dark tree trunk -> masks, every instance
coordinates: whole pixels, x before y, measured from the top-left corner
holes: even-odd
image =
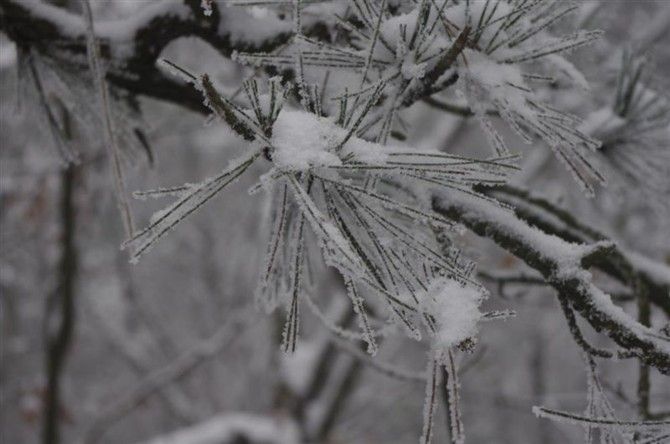
[[[43,439],[44,444],[57,444],[60,438],[59,427],[61,385],[64,366],[73,336],[75,321],[75,301],[77,266],[77,252],[75,244],[76,220],[76,213],[74,199],[75,184],[77,175],[77,166],[69,165],[61,174],[61,189],[60,212],[61,234],[61,255],[58,267],[58,284],[56,290],[47,302],[47,311],[45,317],[45,327],[46,367],[47,383],[44,404]],[[65,127],[67,132],[67,118]]]

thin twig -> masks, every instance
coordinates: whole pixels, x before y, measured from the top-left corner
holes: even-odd
[[[132,239],[134,232],[134,224],[126,190],[121,161],[121,153],[117,142],[109,97],[109,93],[100,57],[98,44],[96,38],[91,7],[88,0],[81,0],[86,21],[87,39],[87,48],[88,60],[96,88],[98,92],[104,127],[105,145],[112,160],[112,169],[118,207],[121,213],[126,237]]]

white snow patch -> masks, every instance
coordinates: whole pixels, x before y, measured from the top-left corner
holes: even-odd
[[[446,278],[439,278],[432,282],[426,293],[425,298],[422,302],[427,313],[435,317],[437,330],[434,336],[434,346],[439,350],[445,350],[462,342],[468,338],[476,336],[478,330],[477,325],[482,316],[479,307],[483,299],[483,295],[478,289],[462,285],[456,281]]]
[[[224,2],[218,3],[221,12],[218,32],[221,35],[229,34],[232,43],[244,42],[259,45],[280,35],[292,32],[293,28],[293,23],[289,20],[281,20],[273,13],[269,9],[256,6],[248,8],[240,8],[233,5],[228,5]]]
[[[236,441],[241,437],[245,437],[250,442],[260,442],[270,444],[296,444],[300,441],[298,429],[294,422],[286,418],[278,418],[242,413],[232,413],[218,416],[199,424],[179,430],[170,434],[157,437],[144,444],[215,444]]]
[[[281,354],[280,361],[280,372],[282,379],[291,389],[295,394],[305,394],[312,380],[314,370],[323,345],[313,342],[301,342],[299,347],[291,354]]]
[[[293,171],[306,170],[311,167],[341,165],[341,161],[337,155],[329,151],[337,145],[340,133],[332,122],[303,111],[285,111],[281,112],[273,128],[272,143],[275,149],[272,156],[274,164],[282,169]]]
[[[396,149],[389,146],[381,145],[366,141],[360,138],[352,137],[344,146],[342,150],[342,156],[353,155],[356,160],[363,163],[373,165],[382,165],[386,163],[388,159],[388,154],[392,152],[401,150],[401,148]]]
[[[155,17],[171,15],[184,19],[188,18],[191,13],[190,9],[185,3],[172,0],[162,0],[146,4],[135,13],[124,18],[95,22],[96,35],[103,40],[107,40],[111,43],[111,47],[115,57],[122,58],[127,57],[133,54],[135,42],[134,42],[137,31],[147,26]],[[47,20],[55,24],[63,36],[78,37],[86,34],[86,25],[82,17],[68,12],[62,8],[56,7],[42,1],[30,0],[23,4],[33,16]]]
[[[371,164],[383,164],[387,157],[387,151],[383,146],[352,137],[340,148],[339,155],[335,152],[345,138],[347,131],[326,118],[322,118],[308,112],[283,110],[280,114],[273,128],[272,144],[275,149],[272,158],[276,166],[281,169],[291,171],[300,171],[315,167],[341,166],[342,162],[340,156],[344,158],[352,155],[356,161]]]

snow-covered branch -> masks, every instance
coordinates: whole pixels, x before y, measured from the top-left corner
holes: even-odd
[[[291,35],[292,25],[291,20],[282,20],[276,16],[254,17],[247,9],[228,6],[223,2],[215,3],[212,14],[205,17],[199,0],[161,0],[147,5],[130,18],[111,20],[96,23],[96,32],[100,42],[101,54],[109,64],[107,78],[110,84],[134,95],[142,95],[165,100],[196,111],[205,112],[200,94],[189,86],[175,80],[156,67],[155,63],[161,52],[170,42],[182,37],[197,37],[208,43],[225,57],[231,56],[234,51],[269,51],[286,42]],[[38,0],[7,0],[0,3],[0,28],[24,51],[33,50],[82,71],[86,71],[86,25],[80,16]],[[317,28],[319,23],[313,23],[313,29]]]
[[[566,241],[576,243],[589,243],[609,240],[607,236],[596,229],[583,223],[573,214],[565,209],[559,207],[543,197],[529,191],[512,186],[507,185],[500,187],[496,187],[487,191],[496,199],[513,207],[516,216],[533,226],[561,238]],[[663,310],[666,315],[670,317],[670,267],[660,262],[653,260],[635,252],[625,249],[615,242],[606,253],[591,257],[590,264],[626,286],[633,287],[636,279],[644,286],[651,302]]]
[[[182,36],[196,36],[208,42],[224,56],[231,56],[234,51],[250,53],[269,51],[286,42],[292,34],[292,22],[273,16],[254,17],[248,9],[215,4],[211,15],[205,16],[197,0],[184,0],[184,2],[158,1],[144,8],[130,20],[102,22],[96,25],[102,53],[110,65],[107,75],[111,85],[134,94],[142,94],[167,100],[197,111],[205,111],[201,94],[190,86],[170,78],[157,68],[155,63],[162,50],[172,41]],[[41,2],[22,0],[7,0],[0,8],[2,29],[24,49],[32,48],[55,58],[71,58],[85,69],[86,25],[80,17]],[[611,313],[606,313],[605,319],[597,320],[603,312],[590,304],[599,293],[584,276],[564,276],[560,279],[555,275],[556,267],[523,242],[524,238],[518,238],[516,243],[504,242],[502,246],[510,251],[531,254],[525,258],[546,277],[553,274],[551,284],[562,288],[563,293],[569,289],[579,289],[578,294],[589,294],[588,302],[573,300],[574,307],[589,319],[596,328],[604,328],[623,345],[648,347],[651,343],[645,335],[632,331]],[[639,272],[654,290],[649,293],[653,301],[668,313],[667,285],[655,278],[662,274],[649,269],[649,262],[622,252],[611,246],[606,254],[592,255],[593,264],[624,281],[623,273],[608,259],[614,254],[630,268]],[[581,238],[573,234],[581,228],[577,226],[560,232],[570,231],[573,235],[565,239],[575,242],[598,241],[598,237],[582,233]],[[465,214],[453,213],[454,208],[449,208],[451,216],[461,223],[469,224]],[[318,29],[319,23],[313,20],[308,31]],[[453,53],[457,56],[461,49],[455,47]],[[456,57],[447,55],[447,62]]]
[[[433,209],[455,221],[464,225],[482,237],[489,238],[507,251],[522,259],[527,265],[536,270],[569,302],[571,307],[582,315],[596,331],[603,331],[621,347],[636,354],[640,360],[666,374],[670,374],[670,339],[638,323],[612,302],[611,298],[594,284],[587,263],[595,257],[610,251],[612,247],[611,242],[601,241],[590,245],[570,243],[554,235],[548,234],[515,217],[514,212],[481,203],[467,196],[451,193],[433,196]]]

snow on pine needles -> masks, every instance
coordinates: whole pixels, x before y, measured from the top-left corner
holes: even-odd
[[[548,30],[575,8],[562,2],[517,0],[474,2],[431,0],[414,1],[350,0],[345,7],[328,7],[329,2],[293,2],[294,35],[289,43],[270,53],[234,53],[237,61],[281,76],[265,78],[261,74],[243,84],[244,99],[234,101],[220,94],[208,75],[196,76],[169,62],[163,64],[202,92],[205,105],[247,143],[246,152],[215,176],[198,183],[137,193],[138,198],[176,196],[174,203],[155,215],[147,226],[127,242],[135,262],[172,229],[247,172],[252,164],[263,163],[266,169],[250,192],[265,192],[271,205],[268,241],[256,298],[268,311],[284,306],[286,319],[282,335],[282,350],[295,352],[300,330],[300,310],[304,305],[323,320],[309,294],[313,279],[310,253],[316,246],[326,264],[339,272],[361,331],[357,335],[328,323],[330,330],[365,340],[369,354],[378,351],[376,324],[391,323],[416,340],[427,337],[431,348],[423,441],[430,441],[437,367],[444,367],[450,394],[453,442],[461,442],[464,436],[458,405],[458,383],[454,349],[469,350],[475,345],[479,321],[487,317],[479,309],[488,292],[474,279],[474,264],[463,258],[447,239],[454,223],[430,209],[433,192],[464,194],[486,206],[500,207],[497,201],[482,193],[480,187],[504,184],[517,169],[516,158],[488,118],[495,112],[525,139],[541,138],[562,159],[587,192],[604,179],[589,160],[589,152],[600,145],[577,129],[578,119],[544,104],[532,88],[533,82],[552,80],[542,70],[558,66],[582,86],[583,78],[560,54],[594,41],[598,33],[581,32],[556,38]],[[405,108],[436,95],[461,97],[476,116],[493,150],[489,158],[459,156],[436,150],[420,150],[400,144],[405,131],[402,113]],[[303,34],[303,27],[315,14],[333,13],[327,37]]]
[[[597,40],[602,33],[595,31],[578,31],[568,35],[556,36],[551,33],[552,26],[570,16],[578,7],[570,2],[514,0],[459,1],[443,0],[424,0],[417,2],[393,2],[393,9],[388,1],[351,0],[345,14],[336,15],[340,31],[348,36],[347,41],[324,42],[298,34],[288,46],[277,53],[236,53],[236,60],[254,66],[265,66],[281,70],[294,69],[301,83],[315,86],[321,92],[320,107],[328,113],[344,103],[346,119],[350,119],[381,83],[389,85],[356,131],[359,135],[385,143],[393,133],[403,133],[401,110],[430,96],[464,100],[467,107],[475,114],[496,156],[510,154],[507,144],[491,122],[490,115],[500,116],[525,142],[543,141],[569,170],[587,195],[593,195],[594,185],[606,183],[593,158],[600,143],[578,129],[580,119],[545,103],[534,87],[555,81],[555,75],[559,73],[581,89],[589,87],[584,77],[563,55]]]
[[[294,350],[298,334],[298,310],[305,270],[306,229],[311,229],[317,240],[325,262],[338,269],[344,279],[371,350],[375,349],[373,335],[369,334],[367,315],[363,295],[377,295],[395,319],[413,336],[419,338],[423,327],[435,333],[435,319],[425,309],[421,298],[433,281],[438,281],[446,276],[482,291],[472,278],[472,267],[463,267],[461,262],[442,254],[432,231],[436,227],[451,228],[451,222],[432,212],[427,203],[427,191],[434,188],[453,189],[487,199],[472,189],[473,184],[503,184],[514,170],[514,155],[480,160],[433,151],[383,145],[352,135],[357,121],[350,121],[349,128],[338,125],[334,118],[321,116],[305,110],[291,110],[283,106],[285,93],[273,78],[269,83],[267,94],[260,94],[257,85],[246,89],[252,110],[243,110],[215,92],[206,76],[198,84],[214,112],[247,137],[252,137],[249,152],[216,176],[198,184],[141,193],[141,197],[177,196],[175,203],[160,212],[129,242],[133,247],[133,258],[137,259],[181,221],[234,181],[255,162],[264,159],[269,168],[254,189],[263,189],[271,196],[273,220],[258,296],[269,309],[281,304],[289,307],[284,338],[285,350]]]

